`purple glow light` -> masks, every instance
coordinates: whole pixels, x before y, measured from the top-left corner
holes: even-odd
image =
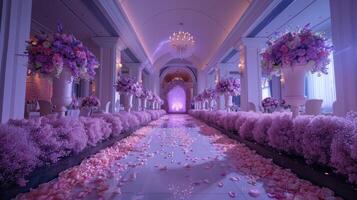
[[[186,94],[184,89],[180,86],[175,86],[168,92],[167,96],[169,112],[186,112]]]

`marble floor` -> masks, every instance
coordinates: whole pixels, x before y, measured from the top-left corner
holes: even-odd
[[[337,199],[330,190],[313,185],[307,181],[299,179],[288,170],[283,169],[273,164],[270,159],[265,159],[243,145],[236,142],[223,135],[216,130],[197,120],[187,115],[167,115],[137,131],[126,139],[82,162],[82,164],[64,172],[56,179],[39,187],[26,194],[21,194],[16,198],[20,199],[43,198],[99,199],[140,200],[160,200],[173,199],[182,200],[186,199],[195,200],[201,199],[210,200],[239,199],[243,200],[256,199],[283,199],[300,200]]]

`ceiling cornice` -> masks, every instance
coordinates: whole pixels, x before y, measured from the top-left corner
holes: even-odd
[[[222,60],[232,48],[236,48],[237,43],[240,41],[240,38],[245,37],[256,25],[260,20],[262,16],[266,14],[267,10],[269,10],[282,0],[253,0],[241,18],[238,22],[233,28],[217,51],[214,55],[209,61],[207,65],[209,67],[213,67],[221,62]]]
[[[113,25],[117,32],[119,32],[119,36],[123,42],[132,52],[138,59],[142,63],[147,63],[146,66],[151,66],[152,64],[143,48],[143,47],[134,30],[123,11],[117,0],[95,0],[97,6],[110,21]]]

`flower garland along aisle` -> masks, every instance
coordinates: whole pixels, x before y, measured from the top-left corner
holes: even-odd
[[[130,112],[133,106],[133,95],[141,93],[142,88],[141,84],[140,84],[134,80],[134,78],[127,76],[123,76],[118,79],[115,85],[115,88],[117,92],[121,93],[121,94],[123,98],[123,102],[125,111]]]
[[[228,78],[226,79],[220,80],[216,86],[216,90],[218,94],[224,95],[225,99],[225,107],[227,111],[231,111],[230,110],[233,105],[232,98],[232,96],[234,96],[240,95],[240,79]]]
[[[304,79],[305,75],[309,70],[313,73],[317,72],[320,73],[327,74],[327,66],[329,63],[328,57],[332,49],[332,46],[328,44],[326,39],[320,34],[312,32],[307,26],[296,32],[288,32],[275,40],[266,42],[268,46],[265,51],[261,54],[262,58],[262,65],[263,73],[269,76],[282,74],[285,81],[285,95],[284,99],[286,100],[287,104],[291,105],[291,109],[294,117],[299,114],[299,106],[304,105],[305,104],[304,89]]]
[[[55,107],[55,111],[59,113],[63,117],[65,114],[66,108],[72,101],[72,89],[73,79],[94,79],[96,73],[95,70],[99,65],[95,57],[82,42],[76,39],[74,35],[62,33],[62,27],[58,25],[58,32],[53,34],[42,34],[36,35],[27,42],[28,68],[31,73],[38,73],[47,77],[52,78],[53,84],[53,90],[52,103]]]
[[[99,108],[101,104],[99,99],[95,96],[91,95],[93,96],[89,96],[82,99],[81,104],[81,114],[84,116],[91,116],[93,112]]]
[[[207,88],[209,89],[205,89],[202,94],[204,99],[208,101],[208,109],[212,111],[214,109],[215,103],[214,105],[215,101],[215,100],[217,96],[216,90],[215,89]]]

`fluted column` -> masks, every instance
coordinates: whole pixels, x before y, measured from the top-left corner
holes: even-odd
[[[239,56],[241,67],[241,109],[247,111],[249,110],[249,102],[255,104],[256,108],[260,105],[262,88],[261,87],[261,68],[259,54],[261,49],[265,43],[265,39],[255,38],[242,38],[237,48],[239,51]]]
[[[100,100],[102,105],[101,104],[101,109],[105,110],[107,102],[111,102],[109,112],[113,112],[114,110],[116,97],[115,99],[115,91],[114,86],[116,78],[117,72],[116,62],[117,58],[117,51],[118,37],[96,37],[92,40],[100,47],[100,54],[99,59],[100,67],[97,72],[96,81],[96,94]]]
[[[332,39],[334,47],[334,64],[336,88],[336,99],[337,97],[335,114],[342,116],[351,110],[357,111],[357,39],[356,35],[357,31],[357,0],[345,0],[342,2],[339,0],[330,0],[331,19]]]
[[[21,0],[4,0],[0,2],[2,3],[1,20],[2,21],[0,30],[0,107],[0,122],[5,122],[12,118],[20,119],[24,117],[25,97],[26,86],[27,56],[23,55],[25,51],[26,47],[25,41],[29,40],[31,19],[32,0],[25,1]]]

